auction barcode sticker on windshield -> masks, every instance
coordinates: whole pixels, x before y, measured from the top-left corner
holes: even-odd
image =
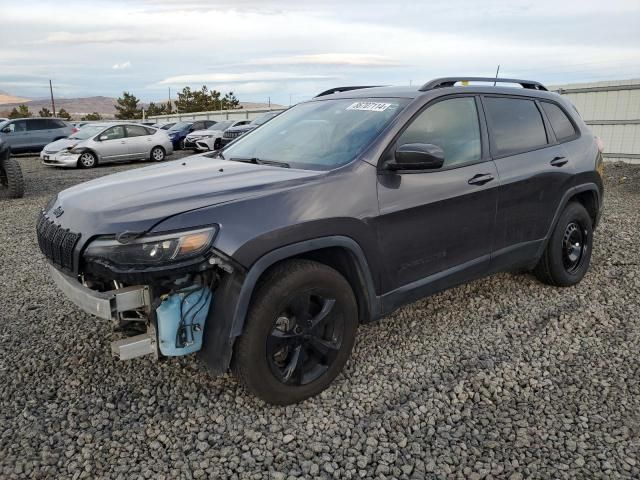
[[[346,110],[352,110],[371,111],[380,112],[384,111],[392,105],[390,103],[368,102],[356,102],[349,106]]]

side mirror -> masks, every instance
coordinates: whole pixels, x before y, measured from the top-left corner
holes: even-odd
[[[385,169],[395,171],[412,170],[417,171],[422,170],[437,169],[442,167],[445,159],[443,150],[435,144],[410,143],[399,146],[394,153],[394,160],[386,163]]]
[[[10,127],[6,127],[2,129],[2,133],[11,133],[11,129]]]
[[[106,135],[101,135],[98,140],[100,141],[104,141],[109,140],[109,137]]]

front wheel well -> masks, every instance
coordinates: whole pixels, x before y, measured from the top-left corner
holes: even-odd
[[[365,276],[355,256],[348,248],[335,246],[309,251],[280,260],[265,270],[260,276],[256,285],[266,276],[268,272],[281,263],[293,259],[302,259],[311,260],[328,266],[339,272],[347,281],[350,285],[356,298],[358,307],[359,323],[363,323],[369,320],[372,316]],[[254,293],[258,289],[254,287]]]

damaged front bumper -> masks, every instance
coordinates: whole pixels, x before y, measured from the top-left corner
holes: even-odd
[[[142,318],[148,318],[151,308],[151,298],[148,286],[143,285],[125,287],[120,289],[103,292],[92,290],[73,278],[61,272],[51,265],[49,265],[50,274],[58,288],[71,300],[84,311],[99,318],[116,322],[120,322],[126,312],[138,312]],[[153,354],[158,359],[157,337],[154,323],[147,323],[147,332],[112,342],[111,346],[112,354],[121,360],[126,360],[145,355]]]
[[[99,318],[116,321],[120,319],[120,315],[128,311],[141,309],[148,312],[151,305],[149,286],[132,286],[105,292],[99,292],[86,287],[71,277],[61,272],[49,264],[50,273],[54,281],[60,290],[79,307],[86,312]]]

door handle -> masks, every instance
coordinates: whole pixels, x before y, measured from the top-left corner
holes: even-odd
[[[126,144],[126,141],[122,141],[119,143],[123,144]]]
[[[550,165],[557,167],[560,167],[568,163],[568,160],[563,156],[556,156],[550,161]]]
[[[483,185],[495,179],[494,178],[491,174],[477,174],[470,179],[468,180],[468,184],[473,185]]]

